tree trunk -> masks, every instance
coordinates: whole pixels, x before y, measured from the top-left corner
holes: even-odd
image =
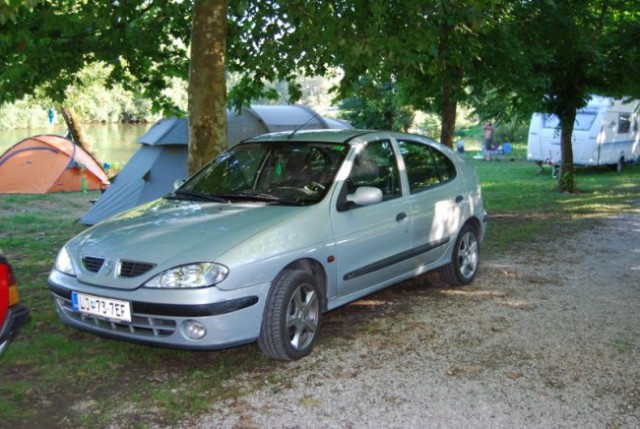
[[[456,119],[457,101],[450,96],[450,91],[445,95],[443,90],[443,98],[441,110],[442,120],[442,125],[440,138],[440,142],[448,147],[453,148],[453,144]]]
[[[90,143],[87,139],[85,135],[81,124],[77,118],[75,113],[73,109],[69,107],[64,106],[60,106],[59,109],[64,119],[66,124],[72,140],[79,146],[85,149],[88,153],[92,154],[92,148]]]
[[[558,176],[558,190],[561,192],[567,192],[572,193],[576,192],[575,173],[573,160],[572,136],[576,115],[576,109],[570,110],[561,117],[561,158],[560,173]]]
[[[189,136],[188,169],[190,176],[219,153],[227,149],[227,123],[226,118],[227,104],[225,74],[225,62],[227,19],[227,0],[196,0],[194,4],[192,29],[190,69],[188,91]]]
[[[451,27],[443,31],[443,35],[438,48],[439,61],[440,61],[439,69],[442,79],[441,106],[440,105],[442,124],[440,138],[440,142],[448,147],[453,148],[457,106],[457,99],[456,92],[460,90],[463,74],[462,68],[452,65],[449,61],[449,39],[448,34],[454,31]]]

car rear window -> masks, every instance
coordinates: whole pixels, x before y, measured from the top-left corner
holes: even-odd
[[[453,179],[456,175],[456,170],[452,161],[444,154],[431,146],[418,142],[403,140],[397,141],[404,160],[411,193],[416,193],[442,183]]]

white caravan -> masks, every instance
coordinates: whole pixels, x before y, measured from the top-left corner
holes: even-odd
[[[613,99],[609,97],[593,96],[587,106],[577,112],[572,136],[573,158],[574,164],[587,166],[614,165],[620,171],[624,163],[638,161],[640,157],[640,134],[639,130],[640,112],[640,100]],[[528,138],[528,151],[527,160],[559,166],[561,159],[559,119],[554,115],[534,113],[531,120]]]

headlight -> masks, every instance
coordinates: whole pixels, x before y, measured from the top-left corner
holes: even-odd
[[[227,276],[229,271],[228,268],[222,265],[213,263],[196,263],[175,267],[165,271],[149,280],[142,286],[152,288],[196,288],[212,286],[224,280]]]
[[[63,247],[59,252],[55,262],[54,268],[58,271],[72,276],[76,275],[72,264],[71,259],[66,247]]]

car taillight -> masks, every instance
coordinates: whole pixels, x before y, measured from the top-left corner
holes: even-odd
[[[13,306],[19,302],[19,296],[17,286],[17,282],[11,266],[5,262],[0,262],[0,308],[7,306]]]

